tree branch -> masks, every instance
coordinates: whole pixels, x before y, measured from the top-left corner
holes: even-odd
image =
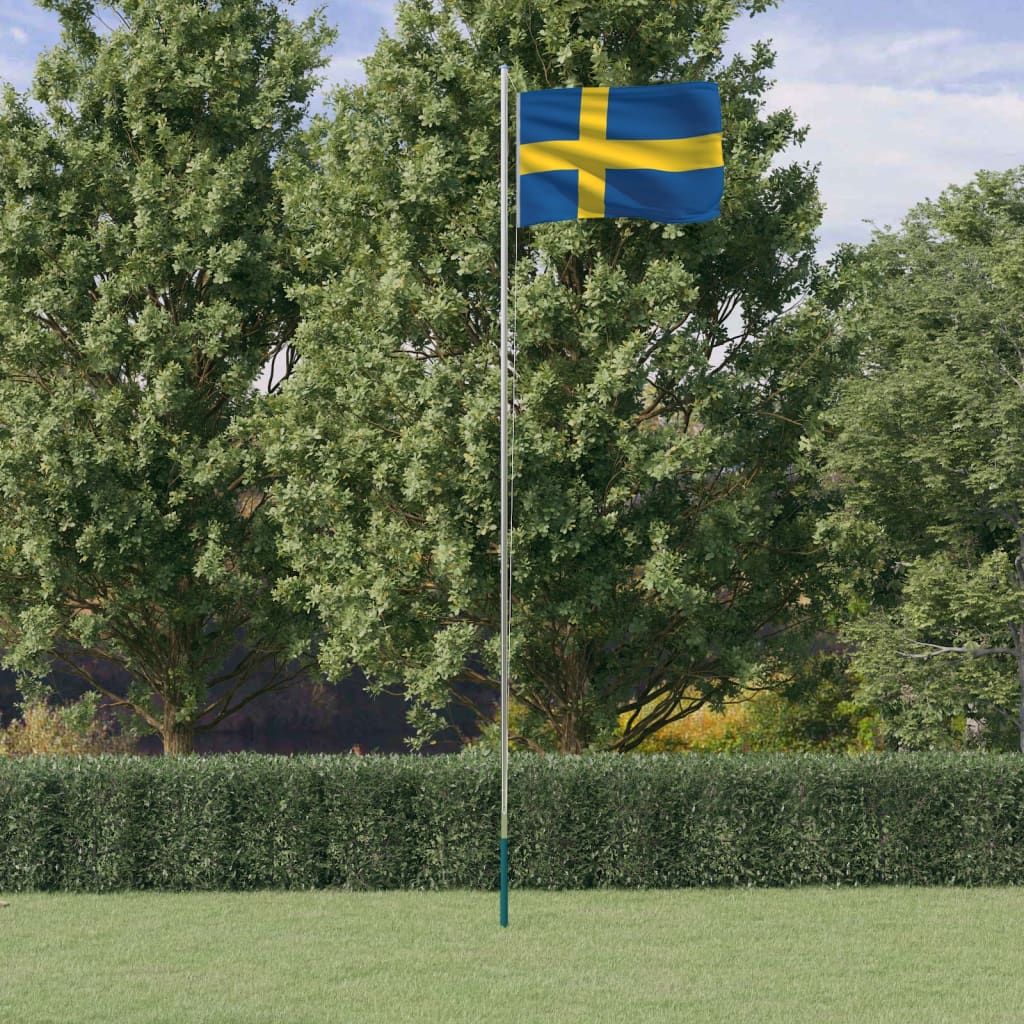
[[[928,648],[925,652],[920,653],[898,652],[901,657],[911,659],[920,660],[947,655],[953,655],[977,658],[995,655],[1015,655],[1015,650],[1011,647],[977,648],[962,646],[949,646],[933,644],[921,641],[911,641],[914,646]]]

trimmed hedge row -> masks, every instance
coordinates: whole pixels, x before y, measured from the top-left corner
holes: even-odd
[[[1024,883],[1024,758],[1014,755],[685,755],[556,757],[515,754],[510,761],[510,875],[516,887],[556,888],[920,884],[995,885]],[[182,758],[29,758],[0,761],[0,891],[161,889],[228,890],[263,888],[493,888],[497,886],[499,769],[496,756],[468,754],[432,758],[335,756],[278,757],[243,755]]]

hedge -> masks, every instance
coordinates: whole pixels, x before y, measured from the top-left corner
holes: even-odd
[[[566,757],[514,754],[510,774],[510,872],[513,886],[538,888],[844,885],[848,884],[997,885],[1024,883],[1024,758],[1017,755],[679,755]],[[265,888],[493,888],[497,886],[499,769],[496,757],[474,753],[431,758],[358,756],[46,757],[0,760],[0,892],[31,890],[102,891],[127,889],[230,890]]]

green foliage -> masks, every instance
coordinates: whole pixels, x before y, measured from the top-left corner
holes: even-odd
[[[904,747],[937,747],[964,744],[964,727],[988,746],[1013,747],[1024,679],[1024,467],[1020,455],[1024,434],[1021,338],[1024,334],[1024,167],[1003,173],[982,173],[974,180],[914,209],[897,232],[881,232],[847,263],[847,298],[836,314],[836,326],[858,350],[860,371],[843,384],[823,448],[825,478],[840,500],[838,510],[822,524],[821,536],[832,550],[844,638],[854,646],[854,668],[864,679],[859,699],[879,710],[894,740]]]
[[[858,678],[850,671],[847,657],[835,654],[820,654],[801,666],[799,672],[777,691],[762,691],[750,704],[749,718],[744,729],[739,731],[739,750],[802,752],[864,753],[884,749],[884,735],[881,721],[872,709],[864,707],[857,698]]]
[[[548,720],[512,697],[508,709],[510,742],[516,747],[537,752],[558,752],[558,739]],[[470,745],[473,749],[495,753],[501,750],[501,721],[499,708],[492,721],[482,723],[478,736]]]
[[[1024,883],[1024,761],[1014,756],[927,754],[844,756],[819,755],[555,756],[521,754],[511,759],[511,877],[518,888],[553,888],[840,884],[1003,885]],[[377,757],[55,758],[0,759],[0,891],[47,890],[325,888],[496,888],[498,878],[499,763],[495,755],[472,753],[432,758]]]
[[[92,0],[49,0],[64,26],[61,43],[40,58],[31,97],[5,89],[0,100],[0,574],[0,645],[5,663],[25,675],[44,673],[53,659],[65,659],[102,692],[107,677],[88,668],[98,660],[132,675],[131,707],[174,751],[189,750],[194,729],[212,725],[241,704],[240,686],[255,666],[272,688],[286,683],[309,626],[275,606],[269,591],[282,570],[275,556],[275,529],[264,508],[267,474],[254,445],[265,400],[253,387],[263,365],[288,345],[298,314],[285,289],[294,273],[274,165],[294,143],[328,36],[318,17],[297,25],[268,0],[192,4],[166,0],[125,0],[109,33],[96,31]],[[240,662],[236,652],[243,633],[252,654]]]
[[[320,175],[312,184],[297,172],[288,215],[303,228],[298,256],[315,282],[296,292],[305,318],[295,340],[302,362],[279,401],[272,453],[284,477],[273,493],[293,576],[279,590],[299,608],[315,608],[326,624],[320,662],[335,677],[359,663],[379,686],[406,687],[421,740],[430,735],[457,679],[493,684],[497,675],[498,541],[498,66],[507,60],[516,89],[715,78],[723,95],[727,190],[720,221],[670,226],[622,220],[552,224],[518,233],[515,258],[515,412],[512,672],[516,697],[562,752],[605,746],[628,749],[670,719],[684,701],[723,700],[747,677],[783,666],[813,615],[797,601],[814,588],[812,490],[801,468],[799,442],[837,368],[836,348],[822,343],[814,312],[779,317],[809,286],[819,205],[813,168],[780,162],[780,153],[804,137],[791,112],[763,112],[773,55],[765,45],[725,62],[721,50],[729,22],[765,3],[535,0],[417,0],[399,4],[396,27],[367,62],[367,84],[337,91],[332,121],[318,124],[313,144]],[[629,711],[629,726],[617,733],[618,715]]]

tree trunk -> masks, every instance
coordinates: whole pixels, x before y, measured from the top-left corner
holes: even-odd
[[[162,733],[163,749],[164,755],[185,755],[194,753],[195,749],[194,736],[194,727],[192,722],[175,722],[172,708],[172,714],[165,715]]]
[[[567,708],[556,727],[558,752],[562,754],[581,754],[585,748],[585,741],[578,728],[579,720],[575,712]]]
[[[580,754],[587,748],[592,736],[592,723],[588,717],[588,697],[591,691],[592,679],[592,666],[584,644],[573,633],[573,625],[566,624],[561,627],[562,633],[555,647],[558,684],[560,700],[552,710],[550,719],[555,735],[557,751],[562,754]]]

